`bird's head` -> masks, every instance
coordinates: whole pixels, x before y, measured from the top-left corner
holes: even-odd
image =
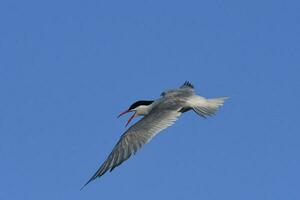
[[[127,126],[134,117],[143,115],[147,115],[151,109],[151,104],[155,101],[149,101],[144,100],[140,101],[137,101],[130,106],[129,109],[126,110],[120,114],[119,114],[118,118],[123,115],[130,112],[134,112],[134,113],[128,120],[125,126]]]

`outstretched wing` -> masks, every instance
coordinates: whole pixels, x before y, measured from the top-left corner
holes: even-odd
[[[158,133],[162,130],[173,124],[180,115],[181,113],[174,110],[167,110],[155,109],[146,116],[129,128],[121,137],[118,142],[115,146],[110,154],[105,161],[97,171],[90,179],[82,188],[84,187],[93,180],[101,176],[109,170],[112,171],[115,167],[119,166],[122,162],[126,161],[131,155],[136,153],[142,146],[148,142]]]

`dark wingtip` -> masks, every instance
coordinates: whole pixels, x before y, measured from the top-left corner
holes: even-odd
[[[88,185],[93,179],[92,177],[91,179],[84,184],[81,188],[80,191]]]
[[[185,87],[194,88],[193,84],[191,82],[187,81],[186,80],[182,86],[183,87]]]
[[[90,179],[81,187],[80,191],[85,187],[92,181],[99,177],[101,177],[104,173],[105,175],[105,172],[109,169],[105,169],[106,163],[107,161],[102,164],[102,165]]]

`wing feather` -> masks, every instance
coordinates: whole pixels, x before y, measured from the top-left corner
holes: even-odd
[[[180,115],[182,113],[172,110],[167,110],[155,109],[146,116],[129,128],[121,137],[105,161],[92,177],[90,179],[82,188],[84,187],[93,180],[105,174],[108,170],[112,171],[113,169],[121,164],[128,159],[131,155],[136,153],[142,146],[148,142],[158,133],[162,130],[173,124]]]

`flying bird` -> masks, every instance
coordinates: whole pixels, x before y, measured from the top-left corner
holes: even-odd
[[[194,87],[190,82],[186,81],[182,86],[177,89],[172,89],[164,91],[158,99],[154,100],[144,100],[133,103],[128,109],[121,113],[118,117],[133,111],[133,115],[127,120],[126,127],[134,117],[141,116],[145,116],[129,128],[121,137],[107,158],[97,171],[81,189],[85,187],[87,184],[106,173],[108,170],[111,171],[128,159],[131,155],[136,153],[142,146],[148,142],[158,133],[162,130],[172,125],[182,113],[192,110],[199,115],[205,118],[214,114],[215,114],[219,107],[222,106],[227,97],[224,97],[208,99],[195,94]]]

